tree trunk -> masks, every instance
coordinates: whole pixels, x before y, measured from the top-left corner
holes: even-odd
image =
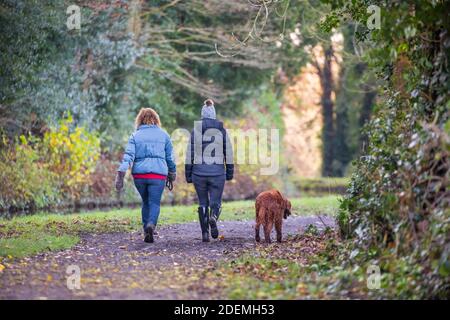
[[[323,128],[323,161],[322,176],[332,176],[333,172],[334,146],[335,131],[334,122],[334,103],[332,99],[333,85],[333,77],[331,68],[333,56],[333,47],[330,45],[324,49],[324,63],[320,74],[320,78],[322,89],[322,95],[321,99],[323,119],[324,123]]]
[[[133,39],[135,40],[139,39],[142,29],[142,24],[140,16],[141,12],[142,0],[132,0],[130,4],[130,10],[128,22],[128,31],[133,33]]]
[[[362,102],[361,111],[359,119],[359,127],[362,129],[365,124],[369,121],[372,112],[374,101],[376,96],[376,92],[373,88],[372,83],[365,83],[361,86],[365,92]],[[359,144],[361,153],[364,153],[368,140],[368,138],[365,133],[361,132]]]
[[[340,103],[336,103],[336,123],[335,134],[334,153],[333,155],[335,159],[333,163],[337,164],[332,166],[332,175],[341,177],[344,176],[346,169],[348,165],[352,159],[352,154],[350,151],[349,145],[347,140],[348,136],[349,119],[348,118],[348,107],[346,101],[341,101]]]

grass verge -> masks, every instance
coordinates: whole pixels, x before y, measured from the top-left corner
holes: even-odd
[[[40,252],[46,251],[59,250],[69,248],[76,244],[79,240],[79,236],[69,235],[65,235],[57,236],[43,233],[39,233],[34,235],[0,239],[0,251],[2,256],[19,258],[30,255],[36,254]]]
[[[242,252],[233,259],[217,264],[217,268],[205,273],[206,283],[216,283],[226,299],[233,299],[420,299],[448,299],[448,286],[440,289],[441,294],[437,296],[430,296],[431,288],[423,285],[424,266],[413,264],[414,256],[400,257],[391,249],[386,248],[379,254],[361,251],[355,248],[353,240],[341,240],[336,232],[330,229],[320,233],[313,227],[308,227],[304,234],[291,237],[281,244],[274,243],[269,245],[262,244],[253,249]]]
[[[335,231],[330,229],[319,234],[316,228],[308,228],[304,234],[291,237],[281,244],[275,243],[268,245],[263,244],[259,245],[255,249],[249,250],[222,264],[214,271],[205,275],[209,283],[220,283],[221,289],[227,299],[328,299],[351,298],[365,298],[368,290],[364,287],[365,273],[353,274],[334,265],[334,256],[339,253],[342,246]],[[341,282],[348,281],[342,289]]]
[[[140,209],[120,209],[121,210],[91,212],[75,214],[47,214],[43,213],[30,216],[23,216],[10,219],[0,219],[0,256],[22,257],[46,251],[69,248],[79,241],[79,236],[84,233],[94,233],[127,232],[141,229],[140,214]],[[292,200],[294,215],[311,215],[322,214],[334,215],[338,204],[338,197],[333,195],[324,197],[306,197]],[[161,225],[178,223],[197,222],[196,206],[163,206],[159,221]],[[254,219],[254,201],[237,201],[223,204],[222,220],[249,220]]]
[[[297,178],[299,177],[293,179],[293,184],[302,195],[313,196],[328,194],[344,194],[347,189],[350,179],[346,177],[332,177],[310,178]]]

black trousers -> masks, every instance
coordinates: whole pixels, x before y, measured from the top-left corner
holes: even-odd
[[[225,182],[225,175],[215,176],[198,176],[194,174],[192,176],[192,181],[196,190],[200,207],[221,207],[222,198]]]

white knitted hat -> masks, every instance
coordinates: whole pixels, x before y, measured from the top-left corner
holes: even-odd
[[[216,119],[216,114],[215,110],[214,103],[211,99],[209,99],[205,101],[203,107],[202,106],[201,117],[203,119],[207,118],[212,119]]]

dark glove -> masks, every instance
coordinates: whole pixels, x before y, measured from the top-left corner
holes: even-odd
[[[185,167],[185,178],[187,183],[192,183],[192,173],[193,165],[191,164],[186,164]]]
[[[174,182],[176,179],[176,173],[174,172],[169,172],[167,177],[170,182]]]
[[[229,181],[233,179],[234,175],[234,164],[227,164],[226,167],[226,181]]]
[[[127,172],[122,172],[118,171],[116,176],[115,183],[115,187],[117,192],[120,192],[123,188],[125,173]]]

